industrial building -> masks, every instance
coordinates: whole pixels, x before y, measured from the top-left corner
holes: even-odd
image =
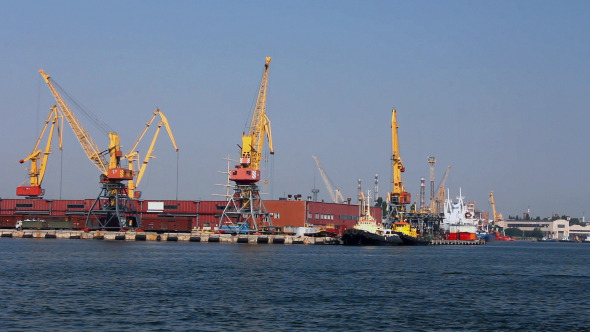
[[[214,229],[218,226],[221,215],[227,203],[226,201],[148,200],[133,200],[133,205],[141,219],[141,228],[150,231],[174,231],[183,232],[195,229]],[[308,225],[323,226],[335,229],[340,233],[354,225],[358,219],[359,211],[358,205],[342,204],[296,200],[268,200],[264,202],[270,214],[273,226],[283,229],[302,227]],[[0,199],[0,226],[4,228],[14,228],[18,220],[25,220],[68,221],[73,229],[84,229],[88,212],[95,199],[73,200],[27,199]],[[373,213],[377,220],[381,222],[381,208],[375,207]]]
[[[552,239],[560,239],[567,238],[571,239],[574,237],[585,237],[590,236],[590,226],[585,227],[578,225],[574,225],[570,226],[568,221],[564,219],[559,219],[557,220],[503,220],[496,222],[496,225],[505,228],[518,228],[524,231],[532,231],[535,229],[540,229],[545,237]]]

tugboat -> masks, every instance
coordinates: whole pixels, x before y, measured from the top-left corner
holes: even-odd
[[[368,194],[366,203],[364,199],[361,200],[361,212],[358,223],[352,228],[345,231],[342,236],[343,245],[362,245],[385,246],[396,246],[402,244],[402,240],[398,234],[389,229],[385,229],[381,224],[377,223],[376,219],[371,215],[370,208],[370,194]]]
[[[416,228],[411,226],[408,222],[403,221],[401,222],[395,222],[393,225],[393,232],[399,235],[402,241],[402,245],[430,245],[430,240],[423,238],[419,237]]]

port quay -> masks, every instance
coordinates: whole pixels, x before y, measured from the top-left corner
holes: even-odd
[[[217,234],[209,232],[173,233],[142,232],[126,231],[86,231],[64,230],[15,230],[5,229],[0,231],[0,238],[20,238],[43,239],[66,239],[130,241],[194,242],[215,243],[271,244],[291,244],[314,245],[338,245],[342,244],[341,240],[337,237],[323,236],[324,237],[310,236],[276,235],[242,234]],[[437,239],[430,242],[431,245],[478,245],[485,244],[485,240],[447,240]]]

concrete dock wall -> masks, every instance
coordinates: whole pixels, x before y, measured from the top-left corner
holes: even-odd
[[[176,242],[196,242],[219,243],[273,244],[340,244],[340,240],[336,238],[326,237],[297,237],[286,235],[243,235],[217,234],[200,232],[182,233],[158,233],[154,232],[90,231],[89,232],[69,230],[26,230],[4,229],[0,231],[0,237],[5,238],[36,238],[59,239],[111,240],[116,241],[153,241]]]

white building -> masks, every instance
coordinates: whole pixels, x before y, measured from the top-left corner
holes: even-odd
[[[537,228],[541,230],[544,236],[551,239],[572,238],[569,236],[576,236],[577,233],[572,233],[571,229],[576,226],[569,227],[569,221],[562,219],[552,221],[550,220],[505,220],[496,222],[496,225],[505,228],[518,228],[524,231],[532,231]],[[590,234],[590,227],[586,227],[587,230],[585,234]]]

